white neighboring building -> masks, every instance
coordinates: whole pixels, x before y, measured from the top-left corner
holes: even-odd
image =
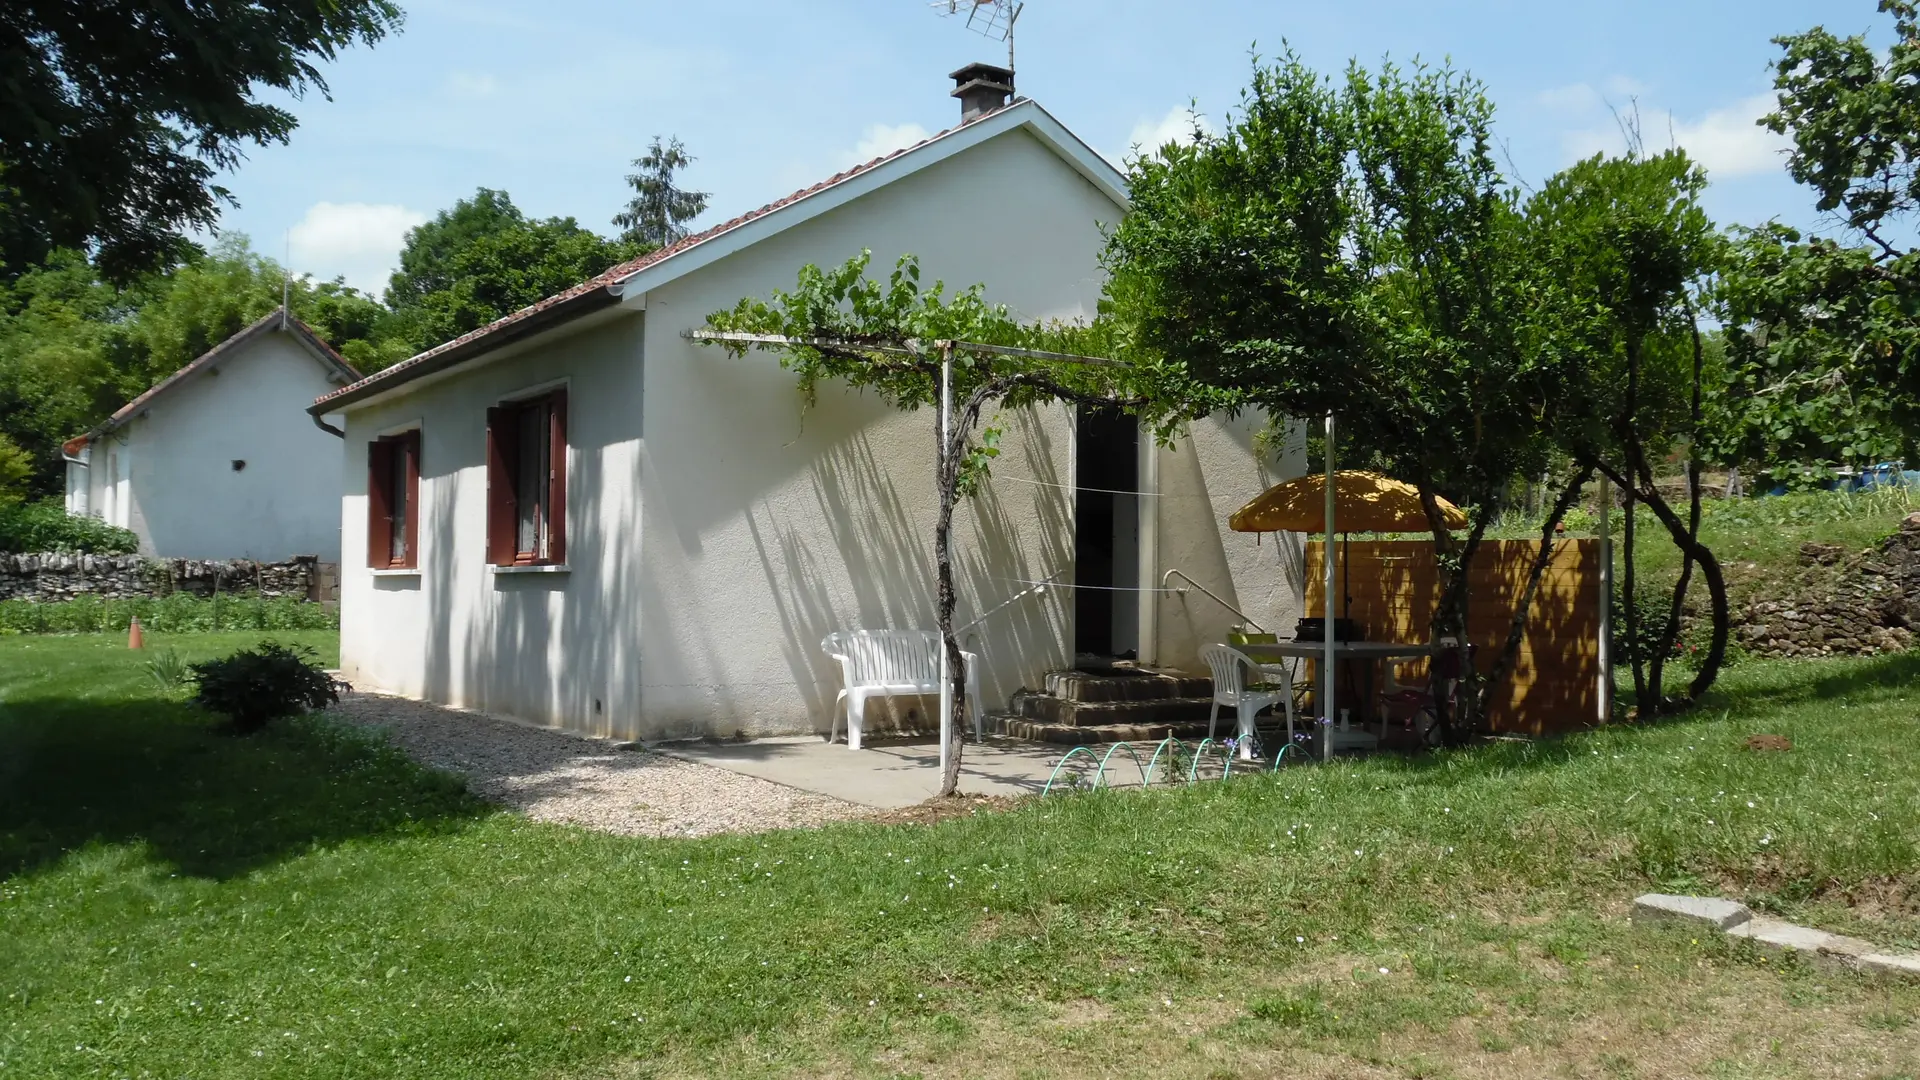
[[[322,562],[338,562],[341,465],[338,442],[302,413],[315,397],[359,378],[359,374],[306,325],[276,309],[135,398],[95,429],[66,443],[68,514],[96,517],[137,534],[142,554],[166,558],[283,560],[296,555],[317,555]]]
[[[957,72],[964,117],[959,126],[658,251],[319,399],[309,410],[345,432],[341,665],[353,685],[595,734],[642,738],[827,731],[839,681],[820,639],[836,629],[933,628],[933,415],[893,411],[870,396],[825,384],[806,410],[791,375],[766,353],[736,359],[685,339],[710,313],[793,284],[801,265],[835,266],[866,248],[881,279],[901,253],[920,257],[924,282],[986,283],[989,297],[1025,319],[1090,319],[1101,296],[1103,233],[1128,207],[1123,176],[1032,100],[1008,100],[992,69]],[[1187,666],[1239,616],[1201,593],[1159,593],[1162,575],[1177,568],[1273,630],[1289,625],[1298,608],[1281,546],[1225,531],[1224,515],[1286,474],[1259,461],[1252,420],[1203,422],[1180,449],[1159,453],[1133,429],[1052,406],[999,417],[1006,434],[987,489],[959,509],[954,529],[959,623],[987,616],[962,637],[979,656],[989,709],[1085,652]]]

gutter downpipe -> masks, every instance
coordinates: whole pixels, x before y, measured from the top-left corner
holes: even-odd
[[[310,417],[316,427],[338,438],[345,439],[347,433],[342,429],[336,428],[326,423],[321,414],[309,412]]]

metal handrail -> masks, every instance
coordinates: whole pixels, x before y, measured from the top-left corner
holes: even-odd
[[[1162,590],[1167,589],[1167,584],[1174,575],[1178,575],[1192,586],[1241,618],[1245,625],[1263,633],[1269,632],[1263,626],[1178,568],[1168,569],[1162,579]],[[1184,595],[1185,589],[1174,590]]]

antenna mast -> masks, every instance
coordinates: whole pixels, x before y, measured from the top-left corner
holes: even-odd
[[[1016,23],[1025,6],[1023,0],[932,0],[930,6],[943,16],[966,15],[966,27],[989,38],[1006,41],[1008,53],[1008,71],[1014,70],[1015,52],[1014,32]]]

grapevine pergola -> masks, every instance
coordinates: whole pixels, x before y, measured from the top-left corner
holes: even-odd
[[[938,362],[938,412],[936,473],[940,502],[935,539],[938,587],[937,617],[942,638],[939,711],[942,794],[951,794],[957,785],[963,690],[967,673],[953,625],[954,593],[951,559],[951,520],[962,477],[971,432],[987,402],[1025,387],[1062,399],[1097,400],[1104,404],[1128,404],[1118,396],[1107,397],[1063,386],[1040,371],[1015,371],[994,375],[977,385],[960,406],[957,426],[953,396],[954,359],[957,354],[1114,369],[1127,369],[1125,362],[1100,357],[963,340],[930,340],[866,341],[843,337],[802,336],[715,330],[691,330],[685,334],[690,340],[742,350],[749,348],[781,351],[804,348],[847,357],[883,357],[888,362],[913,367]]]

